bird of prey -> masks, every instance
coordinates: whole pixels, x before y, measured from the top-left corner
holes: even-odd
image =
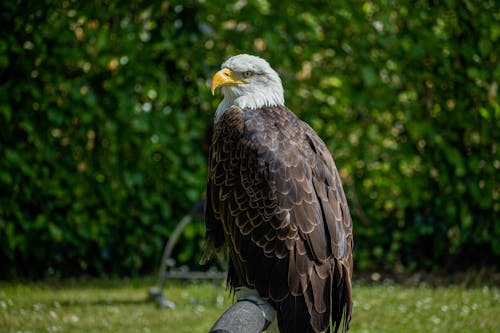
[[[229,254],[228,285],[232,290],[244,287],[256,290],[259,297],[275,308],[280,332],[296,333],[348,330],[352,310],[352,258],[353,238],[351,218],[339,175],[328,148],[312,128],[285,106],[282,82],[278,74],[263,58],[241,53],[226,60],[212,79],[212,93],[220,87],[223,98],[215,113],[208,165],[207,198],[205,213],[206,238],[202,263],[220,251],[227,250]]]

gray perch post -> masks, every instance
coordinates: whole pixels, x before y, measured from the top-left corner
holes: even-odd
[[[266,321],[263,310],[257,304],[250,300],[243,299],[238,301],[224,312],[208,333],[258,333],[263,331],[266,327]]]

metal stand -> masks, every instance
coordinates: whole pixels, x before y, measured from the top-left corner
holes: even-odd
[[[168,308],[173,309],[175,308],[175,304],[164,296],[162,292],[165,286],[167,278],[176,279],[214,279],[212,280],[224,279],[226,274],[223,272],[177,272],[170,270],[175,266],[176,262],[171,256],[172,252],[177,241],[185,228],[194,218],[203,214],[204,201],[201,200],[192,206],[191,211],[183,217],[174,230],[165,246],[160,265],[159,272],[159,278],[157,287],[153,287],[149,290],[148,299],[157,302],[160,308]]]

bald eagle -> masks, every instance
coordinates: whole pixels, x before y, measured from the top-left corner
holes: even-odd
[[[205,216],[206,238],[202,263],[224,248],[229,251],[228,285],[233,290],[243,287],[254,289],[262,300],[266,301],[275,309],[280,332],[296,333],[334,331],[347,330],[352,313],[352,252],[353,242],[351,218],[339,175],[331,155],[325,144],[310,126],[301,120],[284,105],[283,87],[280,78],[267,61],[253,55],[241,54],[227,59],[212,79],[212,94],[219,87],[224,97],[215,113],[209,159]]]

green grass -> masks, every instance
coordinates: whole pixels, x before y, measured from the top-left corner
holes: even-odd
[[[163,294],[176,303],[176,310],[163,310],[145,301],[152,280],[124,281],[98,281],[66,281],[62,283],[0,283],[0,332],[126,332],[156,332],[191,333],[202,332],[206,333],[218,317],[231,302],[223,286],[206,283],[170,283]],[[452,286],[434,289],[429,287],[375,286],[360,285],[354,287],[355,305],[350,332],[402,332],[406,333],[419,332],[500,332],[500,289],[491,287],[481,287],[466,289]]]

